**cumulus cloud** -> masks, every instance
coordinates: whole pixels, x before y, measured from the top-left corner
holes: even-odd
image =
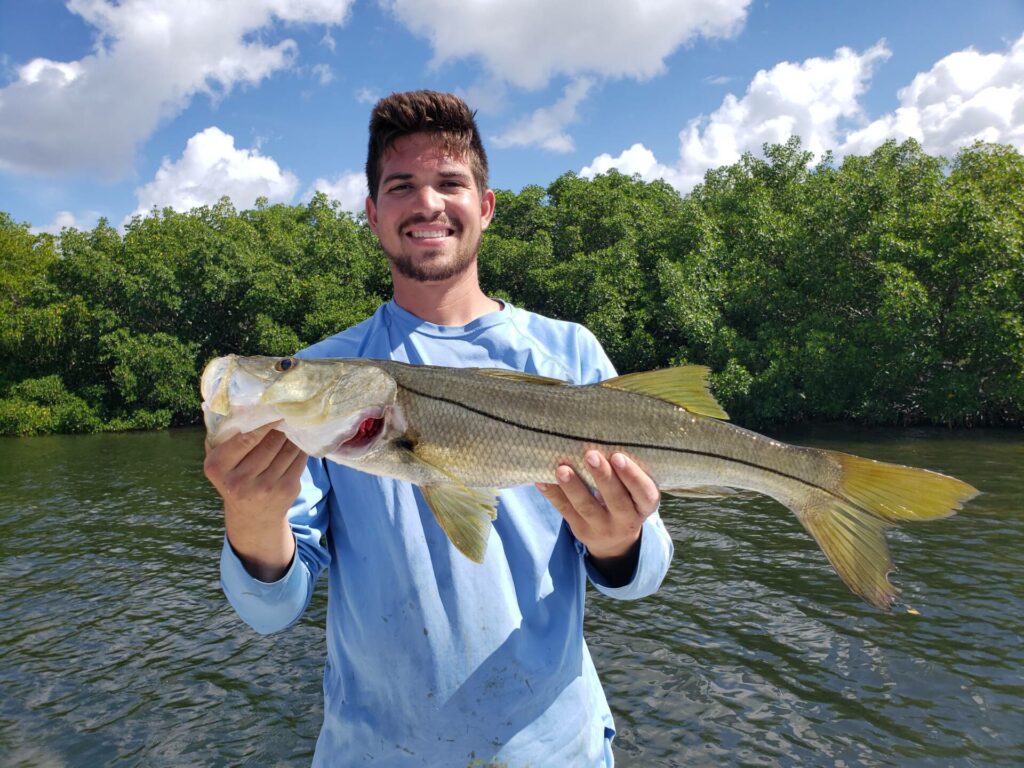
[[[890,57],[888,47],[882,42],[861,54],[843,48],[830,59],[811,58],[801,64],[783,63],[757,74],[741,99],[729,93],[713,114],[692,119],[679,134],[680,154],[674,165],[661,164],[649,149],[637,143],[616,157],[604,152],[580,171],[588,177],[614,169],[649,180],[661,177],[685,193],[702,180],[705,170],[736,162],[744,151],[758,152],[764,143],[783,142],[794,134],[800,136],[804,146],[818,155],[832,149],[838,156],[868,153],[887,140],[917,139],[929,154],[950,156],[977,140],[1010,144],[1024,151],[1024,34],[1003,53],[981,53],[971,48],[947,55],[897,93],[901,104],[895,111],[869,122],[859,101],[869,83],[875,64]]]
[[[262,40],[273,31],[273,22],[342,24],[353,0],[190,0],[185,13],[178,0],[124,0],[116,4],[102,0],[69,0],[66,6],[98,32],[94,53],[77,61],[59,62],[39,57],[18,68],[17,79],[0,90],[0,168],[22,172],[54,173],[98,170],[114,178],[131,168],[136,147],[154,131],[160,121],[181,112],[196,93],[223,94],[240,84],[256,84],[277,70],[291,66],[297,54],[297,44],[288,38],[271,44]]]
[[[574,148],[573,138],[564,131],[567,125],[576,122],[578,107],[590,92],[595,82],[589,78],[580,78],[570,83],[565,89],[562,98],[551,106],[538,109],[500,135],[491,139],[497,147],[524,146],[531,146],[535,145],[554,152],[571,152]]]
[[[962,147],[979,140],[1010,144],[1024,150],[1024,34],[1004,53],[981,53],[971,48],[948,55],[936,63],[929,71],[918,74],[909,85],[898,92],[900,107],[847,136],[842,152],[858,154],[869,152],[888,139],[915,138],[928,153],[952,156]]]
[[[732,36],[742,27],[750,0],[681,0],[654,2],[647,0],[565,0],[554,3],[544,0],[505,0],[501,2],[457,2],[453,0],[380,0],[381,4],[414,33],[427,38],[433,47],[435,67],[463,58],[478,58],[491,76],[530,89],[543,87],[552,77],[590,75],[647,79],[665,71],[664,59],[682,45],[700,36],[711,38]]]
[[[214,127],[210,127],[190,138],[180,159],[173,161],[165,159],[151,182],[136,191],[139,204],[133,215],[144,215],[154,208],[169,207],[179,211],[186,211],[198,206],[213,204],[226,194],[238,208],[252,207],[258,197],[265,197],[271,202],[290,202],[298,189],[299,181],[292,173],[282,170],[272,158],[261,155],[257,149],[236,149],[233,137]]]
[[[700,182],[708,169],[736,162],[745,151],[758,152],[764,143],[783,142],[794,134],[801,136],[804,147],[818,154],[838,146],[842,127],[866,120],[858,100],[866,88],[875,64],[891,55],[883,42],[861,53],[841,47],[831,59],[812,58],[800,63],[782,62],[771,69],[757,72],[741,99],[729,93],[714,113],[692,119],[679,134],[680,154],[676,163],[670,167],[659,163],[648,149],[638,143],[615,158],[606,153],[596,158],[580,172],[588,177],[614,167],[625,173],[639,173],[644,179],[663,178],[684,192]]]
[[[368,195],[366,176],[361,172],[345,172],[332,180],[321,178],[316,179],[306,197],[311,197],[314,192],[323,192],[329,199],[338,201],[344,210],[354,213],[362,212],[365,207],[365,201]]]
[[[77,220],[73,213],[69,211],[59,211],[55,216],[53,221],[48,225],[40,227],[33,227],[29,230],[34,234],[47,233],[53,235],[59,235],[64,228],[80,228]]]
[[[663,179],[677,187],[682,188],[684,182],[681,173],[676,169],[659,163],[652,151],[640,143],[636,143],[616,157],[604,153],[594,158],[590,165],[584,167],[581,171],[582,176],[590,178],[614,169],[628,176],[638,175],[645,180]]]

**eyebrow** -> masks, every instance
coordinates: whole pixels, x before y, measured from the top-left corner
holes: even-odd
[[[381,180],[380,184],[383,185],[398,180],[408,180],[414,178],[414,174],[407,172],[397,172],[388,175]],[[471,178],[471,174],[463,171],[441,171],[437,174],[443,178],[462,179],[467,180]]]

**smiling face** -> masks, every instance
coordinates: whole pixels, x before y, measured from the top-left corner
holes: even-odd
[[[483,230],[489,225],[494,209],[494,196],[491,190],[478,190],[469,162],[445,152],[437,138],[426,133],[415,133],[399,139],[384,154],[381,163],[380,183],[375,200],[370,196],[365,203],[370,227],[378,237],[391,265],[394,278],[426,282],[446,280],[463,274],[475,262]]]

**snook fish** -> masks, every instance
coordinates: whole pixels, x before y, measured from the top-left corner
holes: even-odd
[[[302,451],[371,473],[416,483],[452,543],[471,560],[482,562],[496,508],[497,489],[536,482],[553,483],[556,466],[565,462],[594,486],[582,455],[587,449],[626,453],[651,475],[663,492],[682,496],[715,495],[722,489],[746,489],[770,496],[790,509],[818,543],[842,580],[869,604],[888,610],[899,594],[887,577],[893,568],[883,532],[894,523],[946,518],[979,492],[956,478],[925,470],[874,461],[842,453],[788,445],[725,422],[728,417],[706,388],[707,367],[689,366],[625,375],[586,387],[508,370],[443,368],[364,359],[304,359],[229,356],[212,359],[203,373],[201,387],[209,443],[214,446],[235,435],[281,419],[280,428]]]

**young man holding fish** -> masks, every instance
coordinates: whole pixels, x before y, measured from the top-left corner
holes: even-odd
[[[585,582],[613,597],[632,599],[655,592],[667,570],[674,548],[656,512],[660,491],[627,456],[589,451],[582,457],[597,489],[595,496],[567,462],[556,471],[557,484],[515,487],[502,492],[492,529],[470,561],[453,546],[433,516],[445,523],[445,499],[427,499],[409,483],[365,473],[306,455],[270,424],[209,448],[204,471],[224,499],[226,539],[222,557],[222,584],[233,607],[259,632],[273,632],[294,623],[308,604],[318,573],[327,567],[330,590],[324,720],[314,760],[316,766],[356,764],[461,766],[480,760],[511,766],[611,766],[612,718],[582,635]],[[473,115],[462,101],[448,94],[413,92],[384,98],[372,112],[368,161],[367,219],[389,259],[395,296],[369,319],[302,352],[298,358],[373,358],[428,365],[505,369],[584,384],[616,375],[597,340],[581,326],[544,318],[488,297],[480,288],[476,261],[480,240],[493,215],[495,198],[487,183],[487,161]],[[372,439],[383,426],[383,418],[368,418],[351,440]]]

